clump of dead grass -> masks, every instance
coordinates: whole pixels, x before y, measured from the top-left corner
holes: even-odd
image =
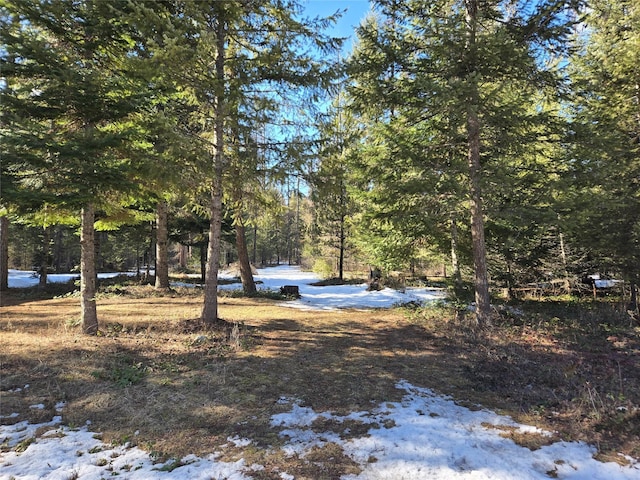
[[[534,451],[554,443],[561,440],[555,432],[546,432],[541,430],[537,431],[523,431],[518,427],[502,425],[496,425],[485,423],[481,424],[486,428],[499,430],[501,437],[510,439],[515,443],[528,449]]]

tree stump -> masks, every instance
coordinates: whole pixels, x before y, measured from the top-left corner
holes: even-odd
[[[301,296],[299,292],[299,287],[296,285],[285,285],[280,288],[280,293],[285,296],[289,297],[300,298]]]

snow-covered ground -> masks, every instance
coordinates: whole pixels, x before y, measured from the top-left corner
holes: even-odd
[[[343,480],[429,480],[433,479],[490,480],[531,480],[555,478],[573,480],[640,480],[640,463],[630,458],[627,466],[593,460],[594,449],[583,443],[559,441],[532,452],[499,435],[504,427],[535,435],[548,435],[536,428],[515,423],[512,419],[487,410],[469,410],[442,396],[399,379],[396,387],[405,395],[401,402],[384,402],[368,411],[354,412],[344,417],[328,412],[316,412],[292,398],[282,397],[279,402],[290,410],[272,416],[271,423],[287,441],[283,449],[285,454],[304,456],[315,446],[330,442],[338,443],[347,455],[362,466],[362,474],[344,476]],[[180,460],[183,465],[176,468],[154,463],[147,453],[135,447],[105,445],[96,439],[89,423],[81,428],[72,429],[60,424],[60,416],[45,424],[34,425],[23,422],[0,426],[0,443],[10,448],[0,455],[0,480],[71,479],[96,480],[114,477],[130,480],[211,480],[216,479],[239,480],[249,479],[264,467],[241,460],[232,463],[219,461],[216,451],[204,459],[190,455]],[[276,289],[283,285],[299,285],[302,298],[296,303],[300,308],[383,307],[409,300],[440,298],[442,293],[423,289],[409,290],[404,294],[392,291],[364,292],[364,286],[311,287],[308,283],[318,280],[313,274],[302,272],[294,267],[278,267],[258,271],[257,279],[262,281],[261,288]],[[367,434],[346,440],[331,432],[318,432],[310,426],[320,416],[338,422],[354,420],[372,425]],[[256,448],[248,438],[228,438],[229,443],[241,448]],[[284,470],[279,476],[284,480],[291,480],[295,477]],[[0,423],[15,422],[16,415],[8,415]],[[42,432],[47,425],[51,429],[36,437],[36,431]],[[66,405],[60,403],[57,408],[62,412]]]
[[[9,269],[8,284],[9,288],[25,288],[37,286],[40,278],[31,271],[26,271]],[[65,283],[71,280],[79,280],[81,275],[77,274],[47,274],[47,283]],[[131,272],[123,272],[121,273],[115,272],[113,273],[99,273],[98,278],[109,278],[117,276],[121,274],[132,275],[136,275]]]
[[[295,266],[282,265],[258,270],[254,278],[259,289],[269,289],[278,291],[284,285],[298,285],[301,296],[300,300],[285,302],[286,306],[305,309],[368,308],[387,308],[395,304],[412,302],[425,302],[445,298],[443,289],[427,288],[407,288],[404,293],[388,288],[379,291],[367,292],[366,284],[318,287],[309,284],[319,281],[318,276],[312,272],[306,272]],[[39,278],[29,271],[9,270],[8,284],[10,288],[24,288],[38,285]],[[47,274],[47,281],[51,283],[66,282],[79,279],[79,274]],[[136,275],[132,272],[99,273],[98,278],[109,278],[119,275]],[[242,285],[238,283],[219,285],[219,289],[241,289]],[[181,282],[173,282],[173,286],[193,286],[193,284]],[[220,273],[220,278],[230,278],[224,271]]]
[[[284,285],[298,285],[301,298],[295,301],[285,302],[286,306],[304,309],[312,309],[358,308],[362,309],[373,308],[388,308],[396,304],[412,302],[426,302],[444,298],[445,293],[442,289],[430,288],[407,288],[404,293],[399,291],[388,288],[378,291],[367,291],[367,285],[314,286],[310,284],[320,280],[315,273],[302,271],[296,266],[280,266],[263,269],[259,269],[254,277],[258,288],[263,289],[279,290]],[[242,288],[241,284],[230,284],[219,287],[231,289]]]

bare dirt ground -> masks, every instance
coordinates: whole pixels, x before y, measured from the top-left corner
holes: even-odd
[[[286,410],[279,398],[295,398],[318,411],[344,413],[367,409],[383,401],[398,401],[402,394],[393,386],[401,379],[452,396],[466,406],[481,404],[520,421],[557,432],[556,438],[587,441],[596,445],[603,459],[613,460],[618,452],[640,458],[640,328],[623,315],[616,314],[610,306],[592,303],[531,302],[497,312],[492,327],[484,331],[474,331],[461,313],[450,307],[357,311],[302,311],[284,307],[269,299],[220,298],[220,316],[227,322],[214,330],[203,330],[197,319],[202,305],[202,295],[195,289],[180,289],[160,295],[150,287],[126,286],[103,290],[98,299],[101,336],[83,336],[79,327],[79,300],[74,294],[52,299],[50,294],[13,290],[3,294],[0,315],[1,352],[0,416],[16,412],[33,422],[49,421],[56,414],[55,404],[64,400],[63,423],[80,426],[90,419],[93,430],[103,432],[104,441],[116,443],[133,442],[161,459],[193,453],[203,455],[220,450],[229,461],[240,453],[226,439],[237,436],[253,439],[254,448],[242,450],[246,461],[266,465],[259,478],[276,478],[276,467],[285,467],[299,478],[334,478],[357,471],[353,462],[329,445],[304,458],[286,457],[265,446],[278,446],[282,441],[268,422],[272,415]],[[362,434],[358,425],[317,426],[325,431],[329,427],[344,436]],[[42,403],[46,408],[37,411],[28,406]]]

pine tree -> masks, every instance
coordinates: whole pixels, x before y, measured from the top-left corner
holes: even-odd
[[[549,88],[555,82],[553,64],[546,62],[543,54],[563,47],[572,18],[569,14],[575,3],[570,1],[526,2],[432,1],[417,0],[404,2],[383,0],[376,2],[380,14],[359,29],[360,44],[350,63],[355,80],[350,90],[356,105],[376,123],[384,125],[391,133],[384,135],[386,153],[380,161],[379,170],[394,180],[393,186],[404,184],[407,170],[415,181],[413,190],[430,199],[433,206],[424,210],[439,211],[447,215],[424,215],[439,225],[462,205],[467,205],[469,213],[476,300],[476,319],[481,326],[490,323],[490,306],[485,239],[485,207],[483,191],[488,183],[487,169],[500,169],[508,154],[515,155],[518,138],[507,135],[524,121],[504,92],[521,90],[520,105],[525,105],[531,89]],[[413,198],[408,185],[391,193],[398,211],[403,200]],[[418,132],[413,136],[421,140],[407,142],[401,125]],[[447,176],[451,179],[449,196],[439,179]],[[372,179],[384,191],[387,177]],[[410,155],[396,156],[397,152],[412,152]],[[444,195],[448,201],[439,200],[438,195]],[[510,143],[506,144],[499,137],[506,137]]]
[[[95,300],[95,262],[92,242],[96,211],[117,207],[119,194],[137,192],[135,165],[130,160],[130,139],[137,133],[132,117],[143,98],[140,78],[132,73],[130,62],[135,60],[135,34],[126,23],[131,13],[126,2],[104,2],[57,0],[45,3],[26,0],[4,2],[2,16],[2,69],[6,84],[0,93],[3,106],[2,133],[4,137],[2,171],[3,182],[2,203],[25,212],[35,212],[46,206],[62,214],[81,210],[82,251],[81,294],[83,332],[96,335],[98,328]]]
[[[337,264],[338,278],[343,281],[345,258],[348,248],[351,227],[348,220],[354,212],[354,206],[349,191],[350,177],[348,158],[359,133],[353,120],[346,109],[343,100],[343,93],[339,93],[327,114],[327,122],[321,126],[322,146],[319,153],[318,166],[310,173],[311,198],[314,202],[316,233],[323,243],[333,251],[337,253]]]
[[[632,1],[608,2],[597,0],[590,3],[590,10],[583,29],[579,32],[582,42],[582,50],[572,58],[572,77],[575,94],[572,115],[573,150],[568,151],[571,183],[563,196],[568,211],[564,215],[574,243],[584,249],[595,261],[595,268],[620,275],[632,285],[631,309],[637,308],[636,286],[640,281],[640,77],[638,69],[640,62],[640,6]]]
[[[323,61],[314,56],[314,49],[332,49],[335,43],[317,31],[330,23],[326,20],[309,21],[300,19],[300,5],[296,2],[246,2],[232,0],[224,2],[210,1],[189,1],[174,4],[180,15],[174,17],[175,34],[168,43],[168,58],[179,58],[190,65],[185,75],[184,67],[178,72],[183,84],[183,88],[191,98],[193,108],[186,121],[201,150],[202,167],[210,186],[210,219],[208,259],[204,306],[201,317],[204,323],[211,324],[217,320],[217,279],[220,255],[224,192],[224,177],[231,164],[229,139],[237,122],[235,115],[252,102],[248,99],[271,99],[280,97],[294,86],[305,88],[328,86],[331,73]]]

